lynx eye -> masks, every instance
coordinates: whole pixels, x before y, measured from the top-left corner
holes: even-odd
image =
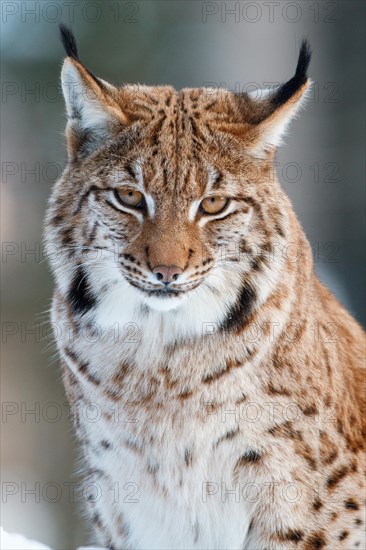
[[[116,195],[118,199],[123,205],[136,208],[143,206],[143,194],[138,191],[126,188],[128,189],[124,189],[116,191]]]
[[[229,202],[228,198],[217,196],[210,196],[203,199],[200,205],[203,211],[207,214],[216,214],[221,212],[225,209]]]

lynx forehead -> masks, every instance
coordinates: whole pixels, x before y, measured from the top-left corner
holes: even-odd
[[[75,410],[75,429],[84,454],[86,484],[97,483],[101,499],[88,498],[88,511],[98,543],[113,549],[130,548],[301,550],[363,548],[365,497],[365,349],[362,329],[315,277],[310,246],[273,171],[273,157],[290,120],[302,105],[310,84],[307,73],[311,53],[307,41],[303,42],[294,76],[283,85],[255,96],[200,88],[177,91],[168,86],[114,86],[93,75],[80,61],[72,32],[62,25],[61,32],[67,55],[61,74],[68,118],[66,133],[69,163],[52,193],[46,220],[46,240],[57,253],[49,255],[56,286],[52,311],[53,321],[73,327],[57,340],[67,395]],[[97,404],[102,414],[98,423],[87,422],[82,408]],[[295,486],[299,498],[286,497]],[[336,340],[330,338],[329,327],[336,328]],[[248,486],[256,488],[256,497],[248,493]],[[119,487],[118,498],[109,488]],[[290,247],[297,249],[295,255],[286,253]]]

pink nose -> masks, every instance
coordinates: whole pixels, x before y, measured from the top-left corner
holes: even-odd
[[[158,265],[152,270],[155,275],[157,280],[167,285],[168,284],[178,279],[179,275],[181,275],[183,271],[180,267],[176,266],[172,266]]]

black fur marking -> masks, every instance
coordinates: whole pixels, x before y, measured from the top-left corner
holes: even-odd
[[[316,511],[318,511],[323,505],[322,501],[318,498],[317,497],[313,503],[312,508]]]
[[[187,467],[191,466],[193,457],[192,454],[191,450],[187,449],[186,448],[184,455],[184,460],[185,464]]]
[[[304,39],[302,43],[295,73],[292,79],[281,85],[275,92],[270,101],[272,107],[271,112],[275,110],[280,106],[287,102],[300,88],[307,81],[308,77],[307,73],[311,58],[311,52],[310,45],[307,39]]]
[[[246,282],[244,281],[240,294],[227,315],[221,324],[220,329],[224,331],[239,331],[243,327],[253,310],[256,299],[256,293],[252,287]]]
[[[80,362],[82,363],[78,363],[78,369],[81,374],[91,383],[97,385],[99,385],[101,381],[92,374],[89,371],[89,364],[86,362]]]
[[[136,259],[133,255],[125,253],[123,253],[122,256],[127,260],[133,263],[137,263],[136,260]]]
[[[82,64],[83,66],[85,70],[94,81],[104,90],[106,89],[103,83],[91,72],[83,65],[80,60],[78,54],[77,46],[75,37],[71,29],[62,23],[60,23],[59,28],[61,40],[67,55],[68,56]]]
[[[73,227],[69,227],[67,228],[62,230],[60,234],[61,239],[61,243],[65,246],[68,246],[74,244],[73,241]]]
[[[345,501],[344,505],[346,509],[353,510],[359,510],[359,504],[353,499],[351,498],[346,501]]]
[[[96,300],[93,294],[89,284],[87,275],[83,267],[79,267],[76,272],[71,284],[67,297],[68,300],[71,304],[74,314],[84,314],[94,307],[96,304]]]
[[[291,529],[287,531],[282,531],[277,534],[279,540],[282,541],[291,541],[297,543],[301,541],[303,539],[304,535],[303,531],[296,529]]]
[[[136,180],[137,179],[136,174],[131,164],[127,163],[124,167],[124,168],[129,176],[134,180]]]
[[[148,473],[153,475],[156,474],[159,469],[159,465],[157,464],[153,464],[149,463],[147,468],[148,472]]]
[[[223,174],[221,172],[217,172],[216,175],[215,179],[212,183],[212,188],[215,189],[219,188],[221,183],[222,183],[223,178]]]
[[[89,242],[90,244],[94,241],[99,223],[97,222],[95,222],[90,233],[88,239],[89,237]]]
[[[105,202],[113,209],[119,213],[123,212],[124,213],[126,212],[124,211],[123,211],[115,206],[114,204],[107,199],[105,199]]]
[[[278,87],[271,94],[268,99],[263,101],[263,106],[264,108],[259,111],[255,110],[249,117],[248,121],[254,124],[259,124],[275,112],[280,106],[284,104],[304,85],[308,78],[307,73],[311,58],[311,51],[309,43],[307,39],[303,39],[294,76],[289,80]],[[240,104],[243,99],[246,103],[249,99],[247,94],[237,94],[236,96]]]
[[[79,61],[76,40],[74,35],[70,28],[65,25],[62,22],[59,26],[60,34],[62,43],[65,49],[67,56],[68,56]]]
[[[341,541],[345,539],[349,536],[349,532],[347,530],[343,530],[345,531],[342,531],[338,537],[338,541],[339,540]]]
[[[235,436],[239,434],[239,427],[235,428],[237,429],[233,429],[229,431],[218,439],[213,446],[213,448],[217,448],[219,444],[223,442],[223,441],[227,441],[232,440]]]
[[[325,546],[326,545],[326,541],[322,533],[313,533],[309,535],[309,536],[306,540],[306,546],[307,548],[311,548],[313,550],[319,550]]]
[[[79,213],[81,211],[83,204],[88,198],[91,193],[95,193],[97,194],[101,192],[101,189],[98,187],[94,185],[92,185],[86,192],[82,194],[79,200],[78,205],[74,213],[75,214]]]
[[[262,456],[261,454],[254,450],[250,449],[244,453],[238,461],[239,465],[253,464],[257,463],[261,460]]]

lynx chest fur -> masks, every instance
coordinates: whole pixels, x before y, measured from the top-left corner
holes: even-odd
[[[365,504],[364,458],[365,416],[364,336],[360,327],[318,280],[313,270],[311,249],[288,200],[279,186],[273,170],[274,152],[288,123],[301,105],[309,85],[307,74],[310,55],[307,43],[303,43],[294,77],[283,85],[254,97],[220,90],[186,89],[179,92],[170,87],[115,87],[91,74],[79,60],[71,31],[62,26],[62,37],[68,56],[63,66],[62,81],[68,115],[67,136],[69,163],[51,198],[46,221],[46,239],[56,284],[52,313],[53,325],[63,328],[56,334],[66,392],[71,405],[85,473],[82,500],[99,543],[110,548],[244,549],[249,550],[296,549],[304,550],[364,548]]]

